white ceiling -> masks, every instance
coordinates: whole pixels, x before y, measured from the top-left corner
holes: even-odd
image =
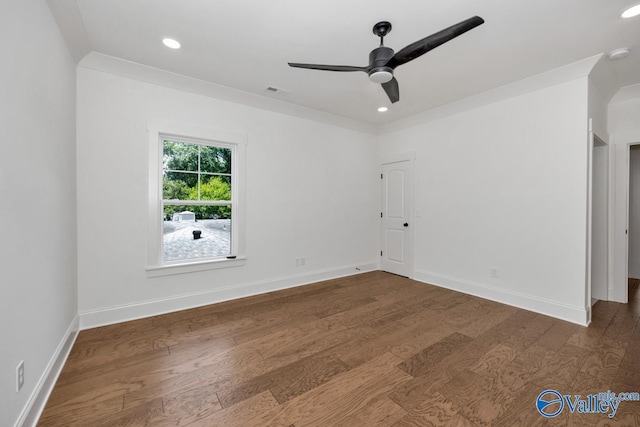
[[[622,47],[631,48],[631,56],[612,63],[619,87],[640,83],[640,17],[622,20],[620,13],[640,0],[421,0],[334,0],[312,1],[288,0],[48,0],[76,58],[93,51],[173,72],[263,96],[269,97],[377,125],[393,121],[598,54]],[[378,46],[379,40],[372,32],[373,25],[380,20],[389,20],[393,27],[384,44],[397,51],[408,44],[474,15],[483,17],[486,23],[395,70],[400,87],[400,101],[391,105],[381,87],[369,81],[365,73],[342,73],[289,68],[288,62],[367,66],[369,52]],[[169,50],[160,41],[165,37],[177,39],[183,45],[181,50]],[[271,94],[265,90],[270,85],[289,92]],[[387,113],[378,113],[376,108],[383,105],[391,107]]]

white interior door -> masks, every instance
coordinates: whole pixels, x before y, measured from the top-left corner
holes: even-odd
[[[407,160],[382,165],[382,237],[381,270],[407,277],[411,276],[413,261],[413,218],[411,214],[413,207],[413,161]]]

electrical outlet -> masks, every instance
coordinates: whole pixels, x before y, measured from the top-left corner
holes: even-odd
[[[297,267],[304,266],[306,261],[304,257],[298,257],[296,258],[295,259],[295,266]]]
[[[22,387],[23,387],[24,383],[24,361],[20,361],[16,369],[16,392],[19,392]]]
[[[498,278],[498,269],[494,267],[493,266],[490,270],[490,276],[493,278]]]

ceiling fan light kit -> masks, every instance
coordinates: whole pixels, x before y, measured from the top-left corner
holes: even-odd
[[[386,83],[393,79],[393,75],[392,70],[388,70],[380,69],[379,70],[373,71],[369,74],[369,78],[372,82],[381,84]]]
[[[399,101],[399,85],[393,74],[395,68],[419,57],[433,49],[447,42],[484,23],[483,19],[478,16],[474,16],[415,42],[405,47],[396,53],[393,49],[384,46],[384,37],[391,31],[392,25],[387,21],[381,21],[374,25],[373,30],[374,35],[380,37],[380,46],[369,53],[369,65],[364,67],[353,66],[289,63],[290,67],[330,71],[348,72],[355,71],[361,71],[366,72],[372,82],[381,84],[387,95],[392,103]]]

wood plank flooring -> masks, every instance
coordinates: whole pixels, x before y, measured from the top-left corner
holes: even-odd
[[[565,394],[585,395],[610,390],[616,392],[640,391],[640,297],[637,280],[631,281],[629,305],[598,301],[593,311],[593,323],[587,328],[545,316],[381,272],[374,272],[81,332],[39,422],[40,426],[359,426],[513,426],[517,425],[640,426],[640,402],[622,402],[613,420],[602,414],[572,414],[565,410],[556,418],[545,420],[534,407],[538,393],[551,387]]]

